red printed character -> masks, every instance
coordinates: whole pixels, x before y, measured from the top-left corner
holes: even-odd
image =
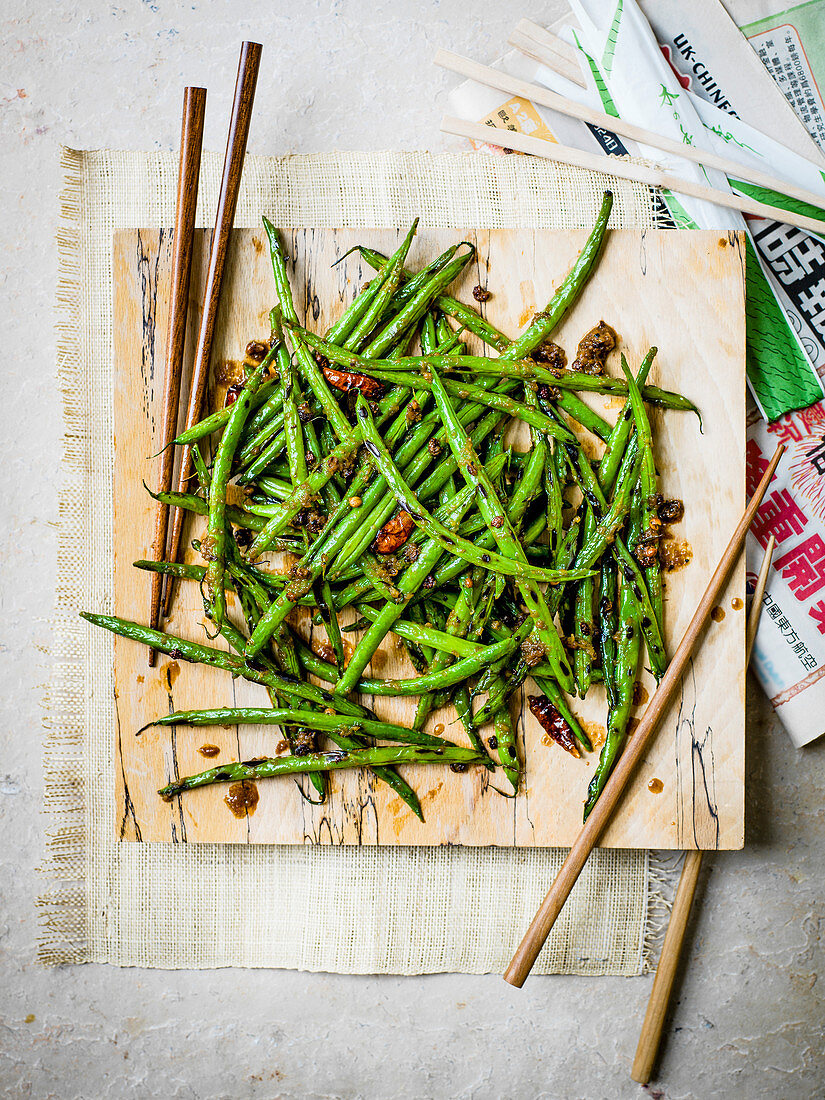
[[[755,440],[748,440],[746,446],[746,489],[748,497],[752,496],[768,467],[768,461],[763,457],[760,449]]]
[[[776,560],[775,567],[787,582],[797,599],[801,601],[807,600],[825,586],[825,543],[819,534],[814,534]]]
[[[805,425],[799,422],[792,411],[767,426],[767,431],[776,438],[777,443],[781,443],[786,445],[790,442],[799,442],[807,432]]]
[[[825,600],[820,599],[815,605],[810,608],[808,614],[814,621],[820,634],[825,635]]]
[[[778,545],[793,536],[801,534],[809,519],[796,503],[787,489],[774,491],[760,507],[751,528],[752,533],[764,548],[767,544],[769,536],[773,534]]]

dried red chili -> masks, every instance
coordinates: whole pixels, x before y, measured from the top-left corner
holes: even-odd
[[[383,526],[374,540],[373,547],[378,554],[389,554],[398,551],[406,542],[410,536],[415,526],[413,519],[406,510],[401,510]]]
[[[349,392],[353,390],[358,390],[368,399],[380,397],[384,391],[383,385],[378,381],[368,376],[352,372],[338,370],[330,367],[322,367],[322,373],[331,386],[344,392]]]
[[[577,757],[581,756],[570,727],[554,705],[544,696],[530,696],[528,702],[530,710],[549,737],[567,751]]]

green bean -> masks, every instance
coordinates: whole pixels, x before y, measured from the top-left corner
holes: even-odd
[[[479,492],[479,508],[501,553],[523,566],[518,579],[519,590],[534,623],[535,631],[562,686],[572,690],[572,674],[561,642],[554,628],[544,594],[528,576],[524,568],[528,564],[526,555],[484,469],[456,415],[449,397],[441,383],[438,375],[433,369],[434,396],[448,431],[448,440],[462,475]],[[506,572],[494,564],[492,568],[501,573]]]
[[[598,476],[603,492],[607,495],[611,492],[634,424],[632,405],[628,399],[617,419],[599,463]],[[649,350],[640,367],[636,380],[637,386],[643,386],[657,353],[657,348],[653,347]]]
[[[633,697],[633,692],[640,651],[640,635],[638,623],[639,609],[630,584],[622,582],[619,600],[619,623],[615,677],[616,705],[609,709],[606,739],[601,752],[599,762],[590,784],[584,807],[583,820],[587,819],[607,781],[625,738]]]
[[[644,576],[660,633],[663,629],[663,597],[660,565],[658,555],[658,541],[661,535],[661,525],[657,507],[659,500],[651,427],[639,388],[622,354],[621,364],[628,383],[631,405],[642,458],[640,475],[642,502],[641,531],[637,541],[647,548],[652,547],[654,552],[645,554]],[[631,543],[630,549],[634,550],[637,544]]]
[[[494,735],[497,741],[497,750],[500,763],[507,778],[516,792],[518,790],[520,777],[520,764],[517,751],[515,734],[509,712],[505,706],[496,712],[494,719]]]
[[[273,689],[277,692],[294,695],[326,707],[333,706],[342,714],[359,717],[366,715],[364,708],[358,705],[308,683],[294,681],[281,675],[261,671],[225,652],[113,616],[82,612],[81,616],[89,622],[122,636],[149,646],[174,658],[199,663],[226,670],[234,675]]]
[[[338,438],[343,439],[349,434],[350,426],[328,386],[323,374],[307,348],[299,340],[295,345],[295,349],[298,366],[305,380],[312,390]],[[285,322],[297,323],[297,316],[291,294],[286,268],[286,259],[275,227],[264,216],[263,221],[269,241],[273,271],[278,295]]]
[[[400,339],[399,338],[423,316],[432,302],[457,276],[471,260],[475,251],[472,245],[467,245],[470,250],[467,254],[454,257],[423,286],[384,327],[363,350],[364,357],[368,359],[377,359]]]
[[[208,416],[177,436],[170,445],[183,446],[192,444],[212,434],[226,425],[231,414],[233,405],[229,405]],[[274,377],[266,380],[258,390],[251,406],[253,410],[261,408],[273,397],[273,389],[277,392],[278,378]]]
[[[419,646],[429,646],[437,651],[456,657],[466,657],[480,652],[485,648],[481,644],[447,632],[438,630],[423,623],[423,614],[421,622],[398,619],[393,624],[392,631],[404,640],[412,642]],[[361,603],[355,603],[356,609],[370,623],[375,622],[381,612],[369,605]],[[411,605],[407,610],[408,614],[412,613],[416,605]]]
[[[613,192],[605,191],[599,213],[594,227],[573,267],[559,287],[553,298],[544,311],[536,316],[528,329],[502,353],[501,358],[514,360],[526,357],[550,335],[575,301],[594,268],[603,242],[613,203]]]
[[[441,556],[441,543],[430,538],[424,545],[417,560],[406,569],[397,584],[405,603],[386,603],[378,616],[359,642],[351,657],[348,665],[335,687],[336,693],[347,694],[352,690],[383,639],[402,615],[406,604],[421,585]],[[449,519],[445,517],[446,524],[457,526],[473,499],[473,491],[469,487],[464,493],[459,493],[446,510]]]
[[[384,313],[401,280],[403,265],[418,226],[419,219],[417,217],[400,246],[379,272],[374,282],[378,283],[375,296],[368,309],[342,345],[349,350],[356,351],[363,346],[378,321]]]
[[[386,449],[376,428],[366,401],[360,394],[355,410],[361,422],[365,443],[400,505],[429,536],[439,542],[446,552],[457,555],[474,564],[480,565],[508,576],[556,584],[580,579],[591,571],[558,571],[531,565],[526,558],[513,560],[498,554],[481,550],[478,546],[458,537],[451,532],[423,507],[416,495],[405,482]],[[454,425],[459,425],[463,438],[468,439],[458,418],[454,416]]]
[[[473,750],[453,746],[435,747],[399,746],[390,748],[381,747],[355,750],[350,752],[338,751],[311,754],[300,757],[289,756],[221,765],[198,774],[181,778],[159,790],[160,797],[166,802],[185,791],[220,782],[236,782],[331,770],[351,769],[361,767],[392,766],[398,764],[483,764],[485,759]]]
[[[587,752],[593,751],[592,743],[569,706],[565,695],[554,681],[548,678],[538,676],[534,676],[535,681],[540,690],[550,701],[568,725],[575,738]]]
[[[599,607],[599,625],[598,642],[606,692],[609,706],[615,707],[617,702],[615,670],[616,660],[616,634],[618,627],[618,597],[617,576],[612,559],[606,557],[601,564]]]
[[[309,508],[320,490],[336,472],[341,462],[346,460],[356,451],[362,440],[359,429],[351,429],[348,436],[300,483],[294,485],[290,494],[273,513],[250,547],[249,556],[254,557],[264,552],[270,547],[271,541],[279,536],[299,511]]]
[[[263,376],[265,359],[247,381],[232,408],[232,412],[223,433],[216,452],[209,494],[207,537],[209,541],[208,551],[203,554],[207,561],[206,585],[210,600],[210,617],[219,631],[225,614],[224,578],[227,528],[226,523],[227,486],[234,451],[253,398]]]
[[[363,718],[348,718],[305,709],[283,708],[225,707],[180,711],[163,715],[147,723],[137,731],[138,735],[150,728],[178,725],[201,726],[273,725],[301,726],[321,732],[340,732],[345,735],[363,733],[375,739],[415,745],[432,746],[449,745],[453,743],[438,737],[391,723]]]

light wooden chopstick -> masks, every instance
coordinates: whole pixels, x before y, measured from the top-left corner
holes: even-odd
[[[164,492],[171,490],[175,451],[170,445],[176,434],[187,319],[192,250],[201,156],[206,97],[206,88],[186,87],[184,92],[169,308],[169,320],[165,365],[165,388],[161,435],[162,451],[160,461],[159,491]],[[155,530],[152,551],[154,561],[161,561],[165,553],[169,511],[168,506],[158,502],[155,515]],[[156,629],[159,625],[163,574],[152,573],[149,625]],[[149,665],[154,666],[157,651],[149,649]]]
[[[656,167],[636,164],[622,158],[610,157],[584,151],[520,133],[444,115],[440,127],[443,132],[537,156],[564,164],[685,194],[722,206],[742,212],[792,225],[825,236],[825,213],[822,221],[817,220],[734,194],[695,184],[691,181],[667,173]]]
[[[718,169],[731,176],[751,182],[820,208],[825,207],[825,198],[760,170],[746,166],[707,150],[684,144],[575,102],[550,90],[440,48],[435,55],[435,64],[481,84],[524,98],[585,122],[702,165]],[[695,192],[685,190],[685,184],[703,191],[694,197],[705,198],[709,191],[740,202],[738,197],[676,177],[670,178],[680,180],[680,186],[670,185],[671,189],[690,194]],[[822,223],[807,219],[817,232],[825,233],[825,212]],[[744,207],[712,198],[716,203],[740,209]],[[782,210],[779,221],[789,221],[791,216]],[[508,146],[518,148],[508,138]],[[604,159],[599,153],[597,159]]]
[[[190,428],[199,420],[208,384],[212,345],[218,314],[224,269],[240,186],[262,49],[259,43],[244,42],[241,50],[214,231],[208,266],[203,309],[188,404],[186,428]],[[184,512],[175,508],[168,558],[174,562],[178,560]],[[187,446],[182,449],[177,491],[186,492],[192,471],[191,448]],[[173,590],[173,577],[167,576],[164,610],[169,615]]]
[[[619,759],[598,800],[564,861],[556,878],[505,972],[505,980],[516,987],[523,984],[596,843],[606,827],[639,762],[653,739],[659,722],[677,688],[708,617],[729,574],[741,551],[747,531],[763,498],[784,450],[783,446],[779,445],[734,532],[674,655],[633,736]]]
[[[682,871],[675,895],[674,902],[644,1019],[631,1071],[632,1080],[644,1085],[649,1082],[658,1053],[665,1021],[704,854],[701,850],[691,850],[686,852]],[[776,539],[771,535],[766,549],[755,588],[746,630],[746,668],[749,663],[763,604],[763,598]]]
[[[508,43],[570,81],[584,88],[587,86],[579,64],[579,51],[543,27],[527,19],[521,19],[509,37]]]

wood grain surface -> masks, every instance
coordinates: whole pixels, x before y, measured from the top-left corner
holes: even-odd
[[[186,842],[408,844],[542,846],[571,844],[581,828],[581,806],[598,754],[577,761],[546,739],[526,708],[531,682],[514,699],[519,746],[527,773],[518,798],[504,799],[481,768],[459,775],[440,767],[404,770],[420,796],[427,822],[421,824],[397,797],[366,774],[336,774],[325,805],[309,805],[292,779],[260,782],[256,809],[236,819],[225,802],[225,785],[194,791],[167,806],[155,791],[172,778],[233,759],[274,754],[281,737],[277,728],[176,728],[134,733],[150,718],[179,708],[267,704],[264,691],[220,672],[160,658],[157,669],[147,670],[142,646],[115,639],[117,795],[114,828],[123,840]],[[737,233],[612,230],[595,276],[554,337],[573,359],[579,338],[602,317],[617,329],[630,364],[636,366],[651,344],[660,350],[649,381],[687,393],[703,410],[704,435],[691,414],[651,411],[663,493],[685,500],[685,519],[670,530],[676,547],[687,549],[691,562],[666,576],[666,642],[673,652],[744,507],[744,251]],[[744,801],[744,568],[740,565],[621,808],[600,842],[605,846],[728,849],[742,846]],[[147,578],[130,564],[150,553],[153,507],[140,482],[152,477],[161,424],[163,337],[166,330],[171,240],[164,230],[122,230],[114,238],[115,612],[140,621],[145,613]],[[423,230],[417,236],[411,262],[422,265],[449,244],[464,238],[476,244],[479,256],[458,284],[458,296],[468,300],[476,282],[493,292],[483,311],[502,330],[515,335],[550,298],[584,242],[586,232]],[[372,272],[353,255],[333,269],[330,265],[358,240],[390,252],[400,239],[398,230],[285,230],[296,306],[312,328],[322,330],[335,319]],[[230,377],[249,340],[266,338],[274,292],[263,232],[236,229],[231,243],[214,349],[210,408],[222,402],[223,388],[214,376]],[[204,637],[198,586],[182,582],[167,630],[201,641]],[[191,285],[190,345],[197,330],[209,241],[202,232],[196,236]],[[604,736],[606,703],[599,686],[573,705],[597,744]],[[413,674],[392,635],[370,667],[377,676]],[[412,701],[377,699],[373,705],[380,716],[403,722],[413,714]],[[588,402],[613,421],[622,401],[595,396]],[[451,709],[430,719],[461,742]],[[646,671],[641,678],[639,714],[654,685]],[[184,536],[187,545],[201,527],[190,519]],[[219,755],[206,759],[198,750],[205,745],[218,746]],[[324,643],[323,630],[312,627],[312,643]],[[307,637],[311,628],[305,617],[295,621]],[[614,352],[607,373],[620,374]]]

